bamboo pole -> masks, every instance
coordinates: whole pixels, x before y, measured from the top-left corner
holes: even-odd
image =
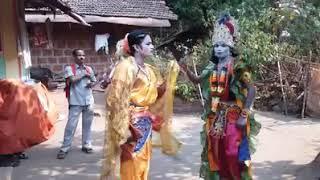
[[[199,83],[197,84],[200,96],[201,100],[201,103],[204,108],[204,102],[203,95],[201,90],[201,86]],[[195,62],[194,63],[194,59],[192,59],[194,71],[195,75],[198,76],[198,75]]]
[[[304,95],[302,109],[301,114],[301,118],[305,118],[305,112],[307,101],[308,91],[308,87],[310,67],[312,56],[312,51],[310,51],[309,54],[308,64],[306,66],[304,81]]]
[[[284,91],[283,78],[281,68],[280,61],[278,60],[277,62],[280,79],[280,82],[281,88],[283,99],[285,111],[285,115],[287,116],[288,115],[287,100],[285,90]]]

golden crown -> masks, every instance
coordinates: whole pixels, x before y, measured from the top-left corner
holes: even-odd
[[[214,28],[214,32],[212,38],[212,43],[215,44],[218,42],[223,42],[229,46],[232,47],[234,47],[235,41],[235,39],[239,36],[237,24],[233,17],[232,18],[229,14],[225,14],[217,21]]]

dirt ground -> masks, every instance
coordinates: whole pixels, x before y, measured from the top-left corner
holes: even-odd
[[[319,180],[320,174],[320,162],[311,163],[320,150],[320,121],[315,119],[299,119],[288,117],[279,114],[264,112],[257,112],[256,117],[262,124],[262,129],[258,137],[257,151],[253,156],[253,167],[254,179],[265,180],[286,179]],[[95,153],[90,155],[84,154],[80,151],[81,145],[81,122],[75,135],[72,150],[65,160],[57,160],[56,157],[63,135],[67,114],[67,103],[61,90],[51,92],[60,111],[60,116],[59,121],[55,124],[56,128],[56,133],[51,139],[27,151],[29,158],[28,160],[23,160],[20,166],[13,169],[13,180],[70,180],[74,179],[81,180],[93,180],[98,178],[100,171],[100,167],[104,137],[104,94],[100,92],[95,92],[96,110],[103,116],[95,118],[92,131],[93,135],[93,142]],[[159,150],[154,149],[150,173],[150,179],[155,180],[194,180],[199,179],[198,174],[201,150],[199,133],[202,126],[202,122],[200,118],[201,105],[197,104],[189,104],[177,100],[175,104],[174,129],[177,136],[184,144],[180,153],[175,157],[169,157],[161,154]]]

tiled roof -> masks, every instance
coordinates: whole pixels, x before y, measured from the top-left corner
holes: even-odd
[[[87,15],[105,16],[114,17],[133,17],[150,18],[163,19],[176,20],[177,16],[172,12],[163,0],[64,0],[73,10],[80,14]]]
[[[37,9],[42,9],[45,11],[52,11],[56,12],[58,9],[62,11],[67,14],[74,19],[84,25],[90,26],[89,24],[85,22],[83,18],[76,12],[72,11],[70,7],[61,0],[26,0],[24,1],[25,7],[25,9],[28,10],[30,9],[31,11]]]

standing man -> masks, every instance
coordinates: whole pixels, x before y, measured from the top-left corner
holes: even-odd
[[[82,114],[82,151],[88,154],[92,153],[93,150],[91,146],[91,127],[94,115],[93,107],[94,101],[92,92],[92,88],[96,83],[96,79],[93,72],[92,68],[84,64],[85,54],[83,50],[79,49],[75,49],[72,54],[73,54],[74,60],[75,63],[65,68],[66,88],[66,95],[68,99],[69,106],[69,110],[68,121],[65,128],[64,138],[62,146],[59,151],[57,155],[57,159],[64,159],[66,156],[71,146],[74,135],[78,122],[80,114]]]

